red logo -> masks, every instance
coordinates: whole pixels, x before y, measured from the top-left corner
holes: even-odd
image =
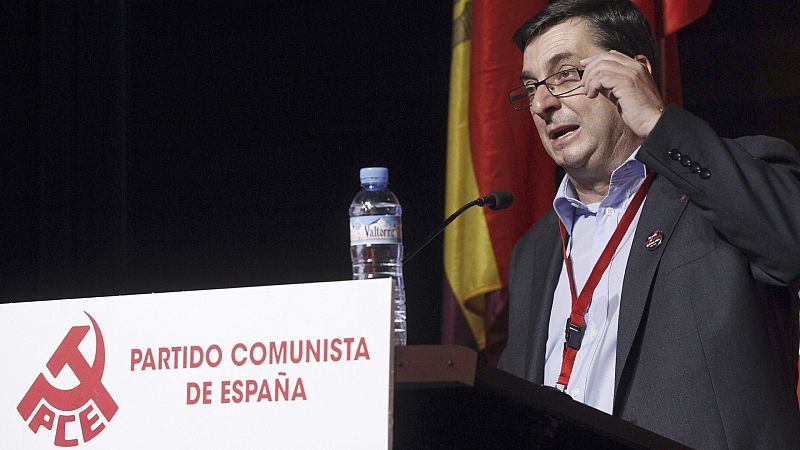
[[[118,406],[101,382],[105,361],[104,343],[100,329],[94,319],[87,313],[95,335],[95,354],[93,364],[89,365],[78,347],[90,329],[89,325],[75,326],[70,329],[47,363],[46,368],[55,379],[68,365],[79,382],[76,387],[66,390],[55,387],[48,382],[43,373],[39,374],[17,407],[19,413],[34,433],[38,433],[41,427],[51,431],[55,430],[54,445],[61,447],[71,447],[90,441],[105,429],[105,423],[109,422],[118,410]]]

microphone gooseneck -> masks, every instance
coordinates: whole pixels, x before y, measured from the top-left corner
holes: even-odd
[[[434,239],[452,222],[459,216],[468,209],[474,206],[487,206],[493,210],[501,210],[509,207],[513,202],[513,196],[510,192],[502,190],[493,191],[486,195],[469,202],[462,206],[455,212],[446,218],[442,224],[426,241],[407,256],[403,258],[403,264],[406,264]]]

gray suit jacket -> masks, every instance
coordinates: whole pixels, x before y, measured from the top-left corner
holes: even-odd
[[[734,140],[720,139],[706,123],[678,107],[669,107],[636,156],[656,174],[637,226],[623,284],[619,318],[614,401],[614,415],[696,448],[800,448],[800,418],[796,397],[798,342],[798,301],[787,286],[800,276],[800,156],[789,143],[768,137],[753,137]],[[563,262],[555,213],[551,210],[516,244],[509,273],[510,308],[508,344],[500,360],[500,368],[536,383],[543,382],[544,354],[553,295]],[[655,230],[664,233],[661,245],[649,251],[643,243]],[[691,159],[682,163],[677,152]]]

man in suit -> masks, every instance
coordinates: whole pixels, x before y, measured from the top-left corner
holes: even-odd
[[[654,48],[647,22],[629,1],[559,0],[523,25],[513,38],[523,52],[522,85],[509,96],[516,109],[529,109],[546,151],[566,172],[551,210],[516,244],[509,274],[510,302],[509,339],[499,367],[533,382],[557,387],[582,402],[695,448],[800,448],[800,416],[794,395],[797,377],[798,305],[788,287],[800,276],[800,156],[789,143],[768,137],[721,139],[705,122],[679,107],[664,104],[654,81]]]

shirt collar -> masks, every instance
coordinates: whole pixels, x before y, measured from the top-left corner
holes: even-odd
[[[575,217],[586,215],[595,215],[599,208],[623,208],[627,204],[646,175],[646,166],[635,157],[639,149],[637,148],[628,159],[613,171],[611,175],[608,194],[601,202],[587,205],[580,201],[574,188],[568,176],[564,176],[557,190],[552,206],[567,230],[571,231]]]

